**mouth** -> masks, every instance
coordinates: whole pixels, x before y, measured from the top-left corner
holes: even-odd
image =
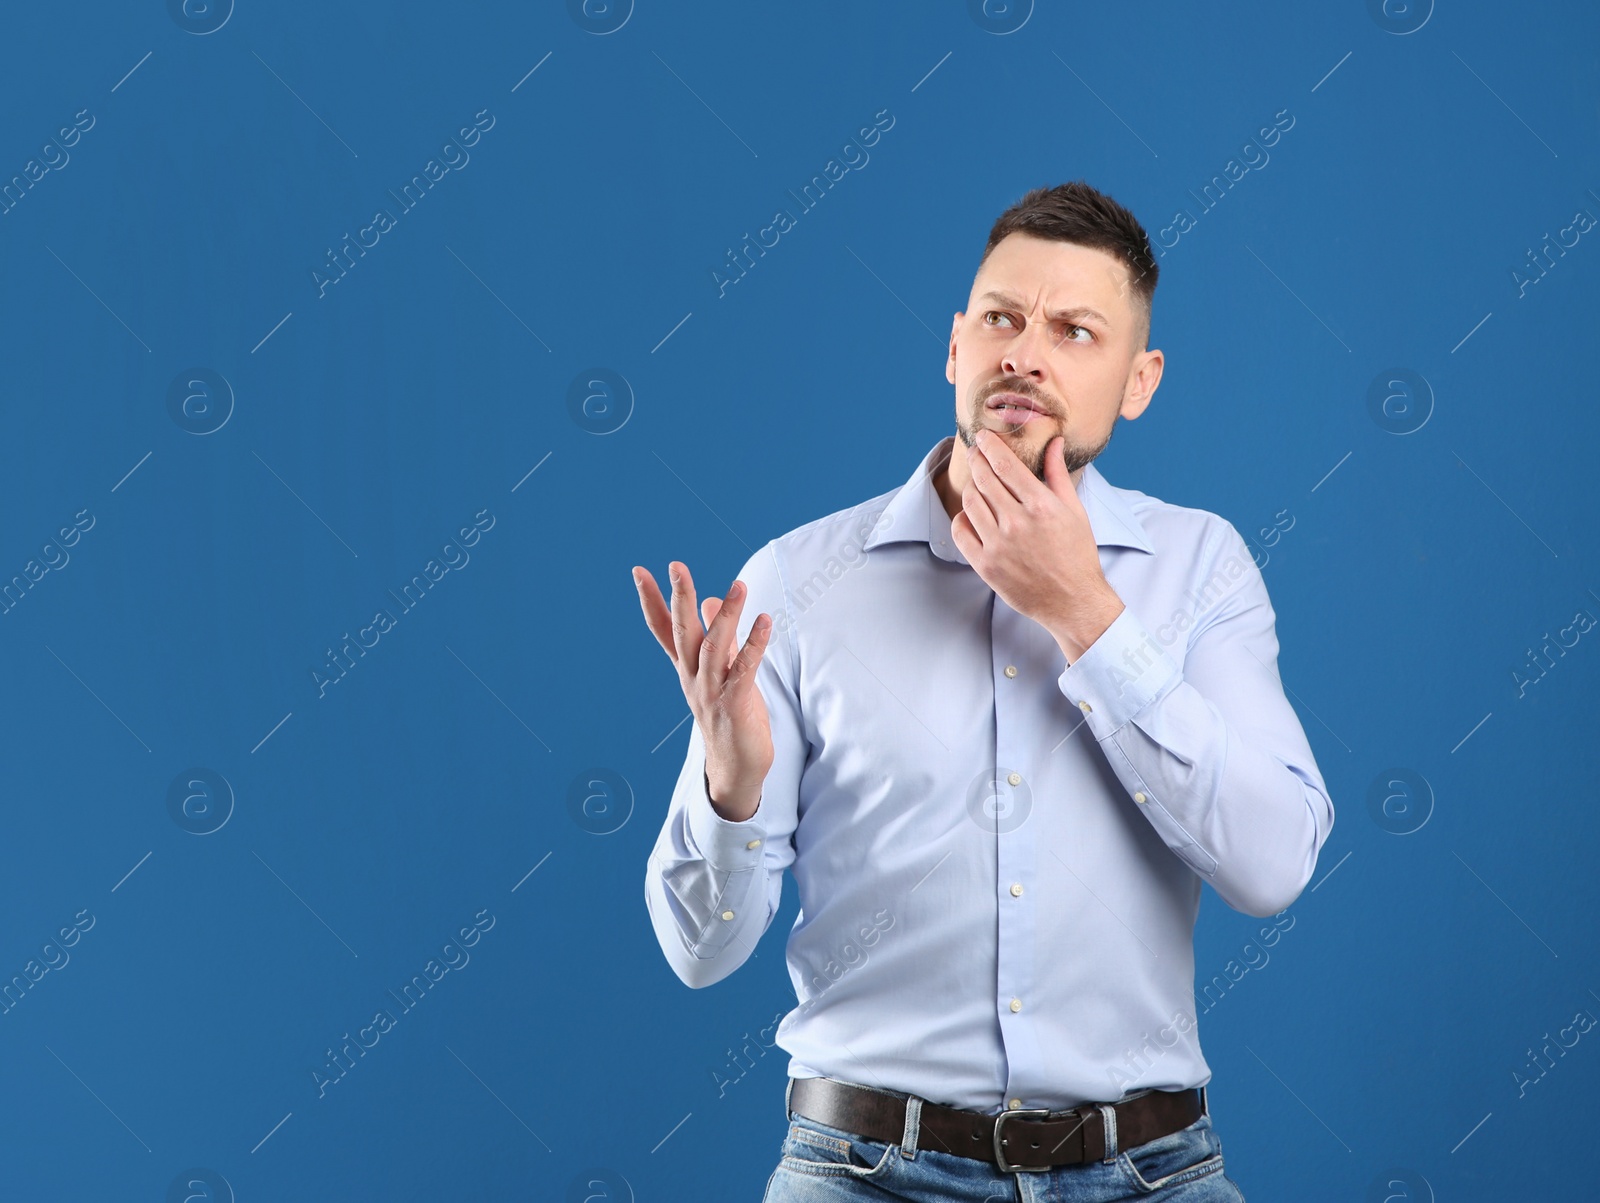
[[[1046,418],[1050,415],[1041,407],[1029,398],[1013,393],[999,393],[988,399],[985,405],[985,412],[1009,425],[1018,426],[1024,425],[1030,421]]]

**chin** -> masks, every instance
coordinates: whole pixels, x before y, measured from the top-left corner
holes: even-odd
[[[980,428],[985,428],[1009,438],[1030,438],[1036,434],[1042,435],[1045,442],[1059,432],[1053,420],[1047,418],[1030,421],[1019,427],[1011,427],[1004,423],[980,423]]]

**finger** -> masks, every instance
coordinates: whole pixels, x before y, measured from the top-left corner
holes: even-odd
[[[998,521],[988,501],[974,483],[969,483],[963,490],[961,496],[961,511],[967,518],[977,537],[982,543],[987,544],[998,535]]]
[[[714,619],[709,623],[703,642],[702,664],[710,657],[711,680],[720,687],[727,678],[736,648],[738,622],[749,591],[742,581],[735,580],[730,587],[727,596],[720,602]]]
[[[709,597],[700,602],[702,619],[707,629],[707,639],[711,638],[710,631],[717,615],[725,606],[725,599]],[[725,662],[722,666],[724,678],[728,667]],[[733,649],[729,648],[727,658],[731,660]],[[704,664],[704,651],[701,659]]]
[[[723,686],[723,697],[727,702],[738,703],[746,698],[756,679],[756,673],[769,641],[771,626],[770,616],[764,612],[756,616],[745,644],[730,666]]]
[[[970,519],[964,510],[958,510],[951,523],[951,540],[970,563],[975,560],[982,547],[981,543],[976,536]]]
[[[647,626],[672,661],[677,664],[678,658],[673,638],[671,613],[653,576],[644,567],[635,567],[634,579],[639,592],[641,606]]]
[[[675,573],[677,578],[673,586],[671,609],[673,640],[681,670],[691,678],[698,675],[700,663],[700,647],[704,637],[704,629],[698,620],[693,582],[686,565],[679,561],[669,562],[669,577]]]
[[[1002,499],[1010,496],[1003,484],[999,481],[981,449],[975,446],[968,452],[968,473],[971,486],[992,506]]]
[[[969,463],[970,472],[984,494],[993,500],[1024,500],[1026,487],[1021,478],[1038,483],[1030,471],[1022,470],[1022,465],[1005,441],[997,436],[978,440]]]
[[[1047,485],[1053,495],[1069,508],[1080,514],[1085,513],[1077,485],[1073,482],[1064,462],[1065,438],[1057,438],[1046,449],[1047,471],[1056,483]]]

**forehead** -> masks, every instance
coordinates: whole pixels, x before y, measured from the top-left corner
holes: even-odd
[[[1023,233],[1009,234],[995,246],[975,277],[971,295],[974,300],[990,290],[1011,294],[1031,308],[1040,304],[1046,309],[1086,306],[1096,308],[1113,318],[1132,313],[1131,276],[1126,264],[1110,252],[1063,241],[1039,238]]]

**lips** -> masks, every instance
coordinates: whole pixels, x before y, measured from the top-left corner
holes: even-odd
[[[1047,412],[1040,406],[1029,398],[1013,393],[1000,393],[988,399],[985,406],[987,412],[991,413],[1009,422],[1024,423],[1032,419],[1048,416]]]

